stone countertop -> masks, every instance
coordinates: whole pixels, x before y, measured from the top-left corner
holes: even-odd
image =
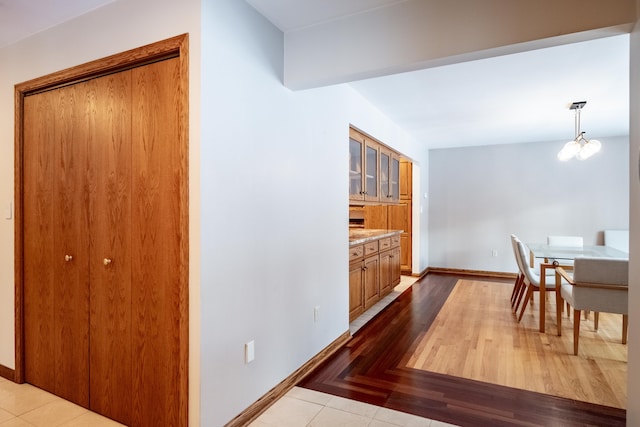
[[[349,245],[352,246],[365,243],[371,241],[396,235],[401,234],[403,230],[374,229],[373,229],[349,229]]]

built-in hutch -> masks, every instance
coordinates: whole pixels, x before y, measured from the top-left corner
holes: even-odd
[[[400,283],[401,270],[411,274],[411,163],[390,147],[354,128],[349,128],[349,139],[350,238],[349,251],[349,317],[352,321],[392,291],[395,286]]]

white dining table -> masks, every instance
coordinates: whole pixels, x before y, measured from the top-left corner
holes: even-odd
[[[530,252],[530,263],[531,267],[535,267],[535,259],[540,260],[540,286],[541,292],[546,288],[546,269],[554,269],[558,266],[562,267],[566,270],[571,270],[573,267],[572,261],[578,257],[592,257],[605,258],[628,259],[628,253],[609,246],[597,245],[587,245],[580,247],[551,246],[545,243],[527,243],[526,245]],[[540,298],[540,317],[539,328],[540,332],[545,332],[545,305],[546,295],[541,293]],[[558,274],[556,274],[556,302],[561,301],[560,290],[559,292],[560,279]],[[560,330],[558,330],[558,335],[560,334]],[[557,311],[561,312],[559,308]]]

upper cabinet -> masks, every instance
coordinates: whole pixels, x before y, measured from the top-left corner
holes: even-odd
[[[380,201],[396,203],[399,201],[400,189],[400,159],[398,154],[385,147],[381,147],[380,152]]]
[[[349,179],[350,201],[385,203],[398,203],[400,196],[400,158],[399,154],[380,143],[350,127],[349,142]]]
[[[353,129],[350,129],[349,150],[350,157],[349,164],[349,176],[350,200],[367,201],[379,201],[379,163],[380,153],[379,146],[372,141]]]

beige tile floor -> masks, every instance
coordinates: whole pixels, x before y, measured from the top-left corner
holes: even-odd
[[[298,387],[294,387],[252,423],[250,427],[295,427],[318,426],[380,427],[391,426],[422,427],[442,427],[451,425],[408,414]],[[17,384],[0,377],[0,427],[112,427],[123,426],[118,423],[28,384]],[[385,299],[374,306],[351,324],[352,333],[364,325],[403,291],[414,283],[416,278],[403,276],[400,284]]]
[[[0,427],[109,427],[123,426],[118,423],[33,386],[29,384],[17,384],[0,377]]]
[[[392,427],[396,426],[417,427],[442,427],[451,425],[411,415],[298,387],[294,387],[249,426],[254,427],[304,427],[308,426],[325,427],[345,426],[354,427]],[[0,427],[116,427],[122,425],[28,384],[19,384],[0,378]]]
[[[384,408],[298,387],[294,387],[284,396],[276,402],[256,420],[249,427],[333,427],[339,426],[358,427],[444,427],[453,425]]]

